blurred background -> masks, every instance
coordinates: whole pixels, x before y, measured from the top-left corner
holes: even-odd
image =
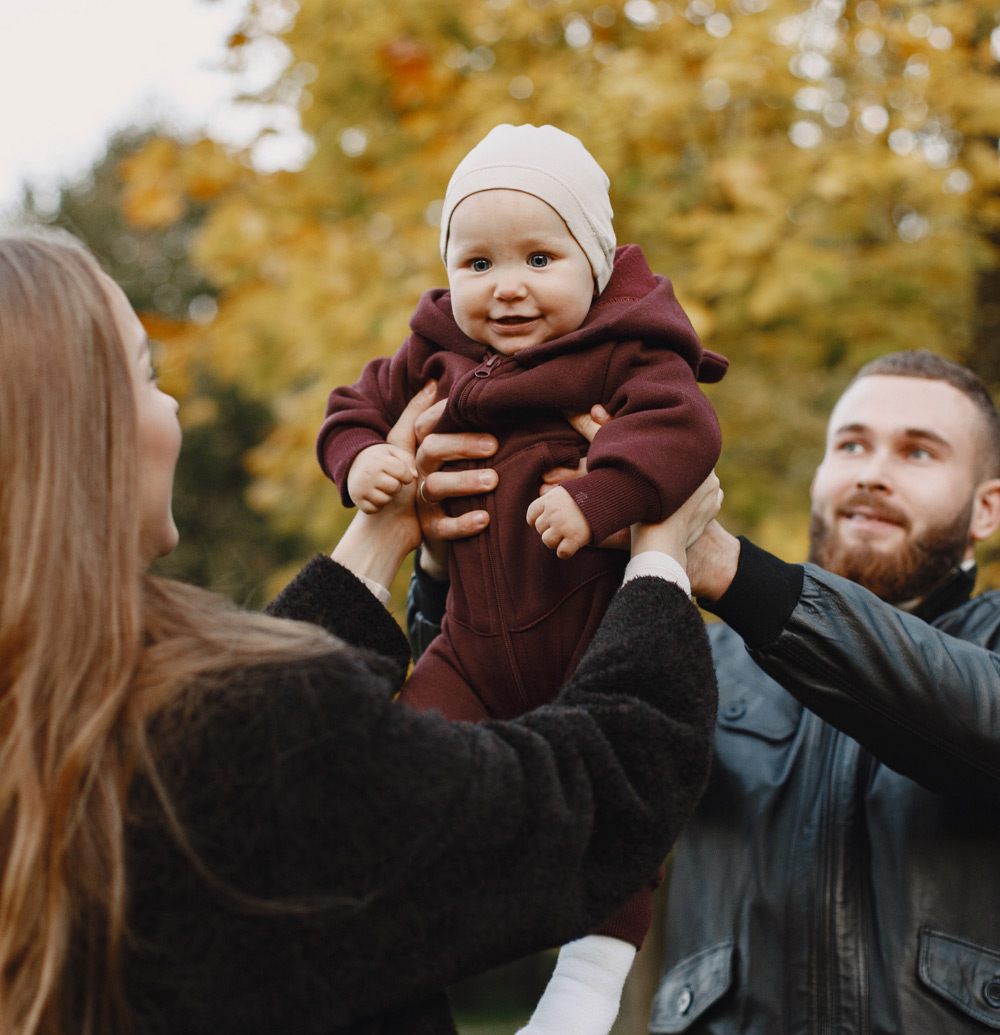
[[[825,415],[850,376],[863,362],[892,349],[926,347],[967,364],[1000,390],[1000,0],[896,3],[859,0],[392,0],[30,0],[6,0],[0,18],[0,85],[6,98],[0,181],[4,223],[55,223],[82,237],[126,290],[157,343],[163,385],[181,400],[185,439],[175,506],[183,544],[162,568],[256,607],[306,556],[332,546],[349,518],[316,464],[312,447],[330,387],[355,380],[366,359],[396,350],[421,291],[446,282],[438,251],[438,219],[447,179],[462,155],[496,123],[552,123],[580,137],[609,175],[618,241],[641,243],[654,270],[668,275],[706,345],[730,357],[726,380],[706,389],[723,422],[725,522],[790,561],[806,556],[808,482],[821,453]],[[467,1035],[512,1032],[543,986],[552,957],[545,954],[455,990]],[[987,544],[981,552],[980,587],[1000,585],[1000,547]],[[642,990],[619,1022],[618,1032],[644,1031]],[[401,607],[405,572],[393,598]]]

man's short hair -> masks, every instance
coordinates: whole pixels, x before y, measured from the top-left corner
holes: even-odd
[[[852,379],[851,384],[870,376],[901,376],[943,381],[951,385],[970,399],[982,415],[984,423],[982,468],[983,478],[1000,477],[1000,415],[987,387],[980,378],[965,366],[944,358],[927,349],[898,351],[881,356],[863,366]]]

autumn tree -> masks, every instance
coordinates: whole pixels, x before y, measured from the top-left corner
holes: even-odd
[[[127,212],[134,223],[166,227],[197,203],[207,207],[193,257],[217,291],[218,314],[210,324],[181,327],[171,344],[274,408],[277,425],[250,454],[252,502],[282,530],[300,529],[317,547],[331,544],[347,519],[312,457],[327,390],[355,378],[366,359],[396,349],[420,292],[445,280],[437,245],[440,204],[449,175],[461,156],[497,122],[553,123],[579,136],[610,175],[618,239],[642,244],[654,269],[669,275],[706,344],[731,358],[731,372],[709,391],[723,422],[728,523],[791,559],[804,554],[807,484],[820,452],[825,413],[851,372],[867,359],[891,349],[925,346],[968,363],[996,383],[997,273],[1000,101],[998,5],[992,0],[878,4],[877,0],[475,0],[401,0],[384,6],[355,0],[256,0],[229,42],[233,62],[262,44],[285,47],[286,71],[254,102],[297,110],[313,154],[299,171],[257,176],[242,155],[225,158],[208,140],[189,150],[152,144],[128,168]]]
[[[179,328],[209,320],[215,312],[214,289],[188,260],[191,240],[200,227],[205,211],[194,190],[161,226],[133,226],[124,218],[120,168],[146,147],[147,153],[178,148],[178,143],[148,128],[132,127],[115,134],[107,143],[104,154],[78,179],[60,186],[53,206],[39,206],[31,189],[26,190],[13,222],[64,228],[86,244],[106,272],[120,284],[151,335],[165,390],[187,397],[181,416],[186,431],[175,482],[174,513],[182,535],[179,547],[156,566],[159,571],[224,592],[241,604],[264,604],[268,575],[307,548],[296,536],[275,533],[261,513],[250,508],[244,499],[250,480],[242,458],[272,424],[271,409],[263,400],[247,398],[236,383],[227,383],[194,356],[160,348],[158,338],[170,339]]]

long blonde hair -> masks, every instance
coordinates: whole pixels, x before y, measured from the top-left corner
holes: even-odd
[[[315,655],[335,649],[336,641],[313,628],[240,612],[212,594],[146,575],[140,568],[136,410],[129,366],[95,262],[82,248],[68,242],[23,236],[0,239],[0,1030],[7,1035],[89,1035],[126,1029],[128,1019],[118,973],[127,898],[124,843],[127,791],[137,770],[156,775],[145,729],[151,713],[166,706],[204,673],[249,663]]]

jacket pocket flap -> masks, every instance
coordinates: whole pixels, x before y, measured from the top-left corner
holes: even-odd
[[[729,989],[732,977],[733,938],[729,938],[698,951],[677,963],[662,979],[653,1001],[649,1031],[655,1033],[675,1033],[684,1031]]]
[[[779,687],[780,697],[773,695],[763,696],[759,694],[760,686],[754,688],[754,692],[742,692],[731,695],[720,694],[717,721],[719,728],[745,735],[750,735],[774,744],[780,744],[792,737],[798,727],[801,717],[801,707],[787,692]]]
[[[958,937],[927,929],[920,931],[918,974],[923,984],[969,1016],[994,1029],[1000,1030],[1000,947],[987,947]]]

